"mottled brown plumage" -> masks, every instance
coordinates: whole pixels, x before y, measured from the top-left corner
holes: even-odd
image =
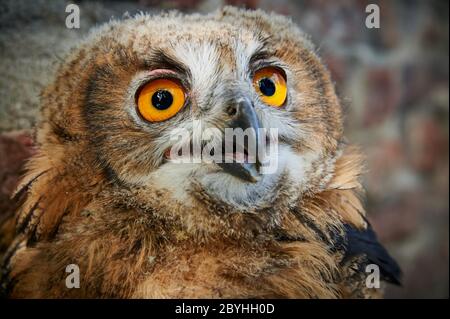
[[[17,233],[4,257],[2,288],[10,297],[95,297],[144,298],[254,297],[321,298],[372,297],[381,295],[379,289],[366,289],[364,265],[370,261],[364,251],[348,257],[348,228],[365,234],[368,226],[361,201],[363,191],[359,178],[362,173],[363,159],[357,149],[347,144],[343,136],[342,112],[328,73],[301,31],[286,18],[257,11],[247,11],[228,8],[207,16],[171,14],[160,16],[143,15],[121,21],[113,21],[97,30],[69,55],[42,96],[42,117],[37,129],[37,154],[27,164],[27,173],[15,194],[20,207],[15,215]],[[162,160],[169,130],[197,118],[213,126],[223,128],[229,116],[221,110],[235,102],[233,95],[251,95],[260,121],[267,127],[279,127],[281,144],[280,169],[273,177],[251,185],[225,173],[214,164],[171,164]],[[175,118],[159,123],[146,123],[136,116],[135,92],[148,70],[167,68],[184,75],[189,89],[189,103]],[[253,91],[247,70],[253,59],[279,62],[286,72],[289,92],[286,109],[275,110],[263,105]],[[65,267],[70,264],[79,264],[81,274],[80,289],[67,289]],[[13,224],[10,220],[2,226],[2,237],[10,233]],[[396,276],[387,268],[387,278]]]

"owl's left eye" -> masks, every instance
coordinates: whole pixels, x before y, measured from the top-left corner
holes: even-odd
[[[185,92],[181,85],[176,80],[168,79],[156,79],[145,84],[139,91],[137,101],[139,112],[143,118],[150,122],[160,122],[169,119],[177,114],[181,110],[185,103]]]
[[[283,105],[286,99],[287,95],[287,87],[285,77],[283,73],[279,69],[272,67],[268,67],[258,70],[255,74],[253,80],[253,85],[255,89],[259,94],[262,101],[267,104],[273,107],[279,108]]]

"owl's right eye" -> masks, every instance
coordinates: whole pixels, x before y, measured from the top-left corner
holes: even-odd
[[[145,84],[139,91],[137,101],[139,112],[144,119],[150,122],[159,122],[167,120],[176,115],[181,110],[185,103],[185,92],[181,85],[177,81],[170,79],[156,79]]]
[[[282,73],[279,69],[272,67],[268,67],[260,69],[256,72],[254,76],[253,83],[255,89],[259,94],[262,101],[268,105],[273,107],[278,108],[282,107],[285,102],[287,95],[287,89],[286,80]]]

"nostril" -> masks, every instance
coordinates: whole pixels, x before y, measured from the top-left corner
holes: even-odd
[[[233,116],[237,114],[237,108],[235,106],[232,106],[228,107],[226,111],[228,115]]]

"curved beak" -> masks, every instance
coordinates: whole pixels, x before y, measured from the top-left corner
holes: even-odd
[[[254,183],[260,180],[261,176],[260,169],[261,164],[258,157],[258,148],[260,147],[259,138],[259,130],[260,126],[259,121],[251,101],[247,98],[241,98],[235,107],[230,108],[228,113],[233,117],[227,124],[226,128],[235,129],[242,129],[245,133],[244,137],[242,138],[244,145],[237,145],[237,138],[233,135],[233,141],[227,141],[227,134],[225,134],[225,144],[228,144],[229,149],[233,148],[233,161],[228,163],[226,162],[218,163],[219,166],[226,172],[245,181]],[[243,155],[245,160],[236,161],[237,155]],[[244,154],[235,154],[239,148],[244,149]],[[227,149],[227,145],[225,145],[225,149]],[[235,134],[238,131],[234,130]]]

